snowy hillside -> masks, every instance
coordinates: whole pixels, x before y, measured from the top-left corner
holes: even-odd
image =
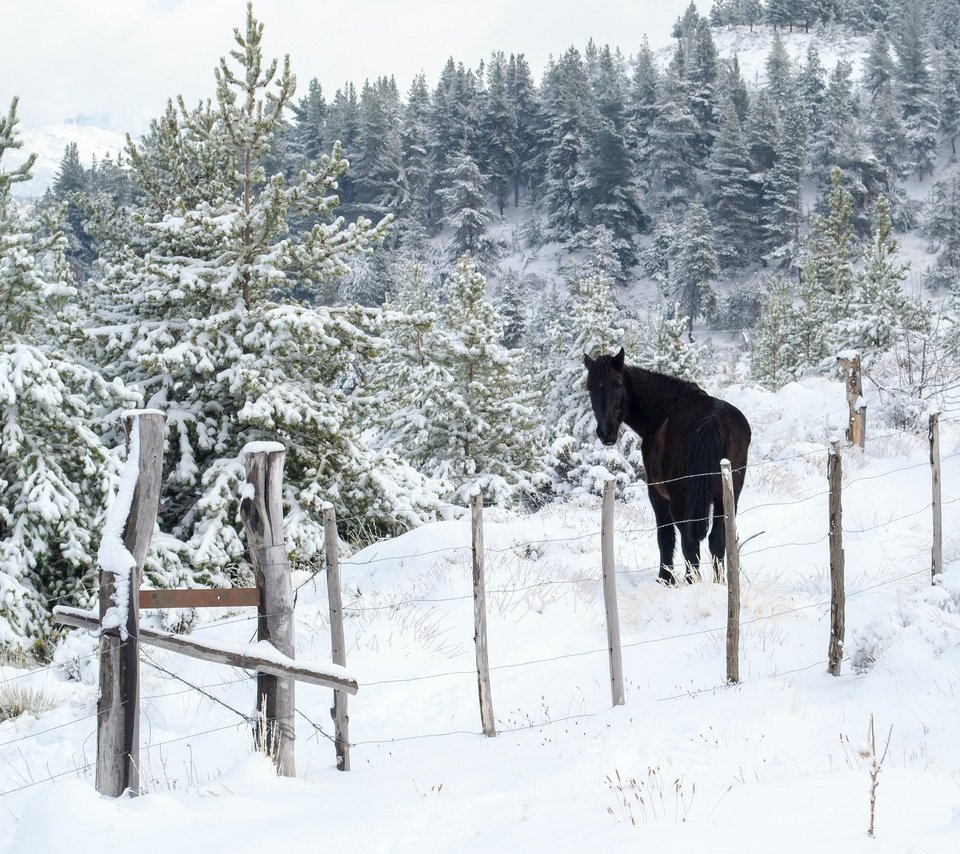
[[[349,668],[361,685],[349,708],[353,771],[335,771],[329,690],[297,686],[297,780],[276,779],[265,760],[251,754],[245,716],[254,710],[254,682],[246,674],[147,648],[143,657],[142,776],[149,794],[134,800],[101,800],[92,787],[97,676],[94,639],[78,631],[55,665],[34,675],[12,666],[0,667],[0,683],[43,691],[53,708],[0,724],[0,852],[252,852],[279,851],[448,852],[629,850],[871,854],[916,851],[950,854],[960,849],[960,745],[954,735],[960,704],[960,423],[945,415],[942,430],[946,577],[943,587],[930,587],[930,479],[926,436],[875,429],[864,451],[845,449],[846,654],[839,679],[826,674],[830,589],[827,547],[826,442],[844,426],[846,407],[841,383],[812,378],[772,393],[732,386],[722,393],[749,415],[755,435],[738,523],[743,546],[741,685],[724,687],[725,587],[708,582],[668,590],[656,583],[656,545],[651,512],[642,489],[616,507],[616,552],[627,702],[610,709],[597,500],[588,496],[526,516],[488,509],[485,531],[492,695],[499,735],[491,740],[480,734],[473,647],[469,520],[435,523],[366,549],[342,563]],[[298,657],[322,660],[330,657],[325,584],[298,573]],[[254,630],[249,613],[235,612],[196,627],[198,636],[245,643]],[[880,768],[875,840],[868,839],[871,761],[866,734],[873,718],[879,754],[890,735],[890,751]]]
[[[793,33],[784,28],[779,33],[783,44],[792,61],[799,67],[805,64],[809,47],[813,46],[818,52],[822,66],[830,72],[840,59],[853,65],[853,78],[861,79],[863,59],[869,48],[870,37],[854,35],[846,28],[835,26],[818,26],[805,33],[799,26]],[[715,28],[712,32],[719,56],[726,59],[737,55],[743,79],[749,84],[757,85],[765,82],[765,63],[770,53],[772,40],[770,28],[757,26],[752,31],[747,27]]]
[[[20,162],[30,153],[38,154],[31,181],[13,185],[13,193],[22,198],[41,196],[54,182],[67,145],[71,143],[77,143],[81,163],[88,168],[93,157],[100,161],[108,154],[116,159],[127,143],[125,135],[94,126],[66,124],[33,127],[21,127],[23,147],[9,157],[12,164]]]

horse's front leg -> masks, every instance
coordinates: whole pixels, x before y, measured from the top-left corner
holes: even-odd
[[[673,571],[673,562],[676,544],[676,531],[674,524],[669,502],[665,499],[652,487],[648,487],[648,493],[653,510],[657,526],[657,540],[660,556],[659,581],[669,585],[676,585],[676,580]]]

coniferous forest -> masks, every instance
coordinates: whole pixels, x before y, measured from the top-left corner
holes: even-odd
[[[356,545],[448,514],[478,487],[488,503],[529,507],[598,488],[607,472],[624,487],[643,477],[636,437],[627,434],[613,449],[598,445],[583,379],[582,355],[625,347],[630,362],[704,383],[739,382],[777,388],[810,373],[835,373],[837,352],[856,349],[879,402],[871,417],[909,429],[958,386],[960,269],[960,0],[717,0],[706,18],[692,4],[674,25],[672,50],[654,53],[647,44],[573,46],[557,52],[537,80],[523,55],[495,52],[474,66],[451,57],[431,83],[423,73],[404,91],[389,77],[328,89],[261,51],[263,25],[251,8],[210,82],[210,100],[192,105],[172,95],[166,111],[115,157],[84,164],[75,145],[66,148],[54,186],[32,205],[15,202],[10,188],[29,178],[32,161],[11,168],[8,155],[20,146],[16,99],[0,124],[0,644],[22,644],[49,635],[52,603],[88,605],[96,594],[96,549],[107,503],[118,482],[123,442],[119,413],[134,406],[163,409],[169,430],[159,528],[145,571],[156,586],[229,585],[247,574],[238,509],[245,443],[266,438],[285,444],[287,544],[296,561],[316,561],[323,550],[322,507],[334,503],[347,541]],[[864,47],[859,55],[825,64],[813,43],[799,60],[784,47],[787,34],[827,31]],[[744,75],[737,55],[722,56],[715,42],[730,30],[767,34],[761,74]]]

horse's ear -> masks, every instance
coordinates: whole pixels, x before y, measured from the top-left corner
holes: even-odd
[[[594,363],[594,361],[589,355],[585,353],[583,358],[584,364],[587,370],[591,369]]]
[[[612,361],[612,365],[615,370],[619,372],[623,370],[625,356],[625,352],[623,347],[621,347],[618,353],[614,356]]]

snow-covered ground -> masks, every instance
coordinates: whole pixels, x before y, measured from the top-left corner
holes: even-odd
[[[843,430],[846,408],[842,383],[812,378],[771,393],[735,386],[723,392],[749,416],[756,434],[738,522],[743,547],[741,685],[725,686],[726,587],[709,582],[669,589],[655,583],[657,556],[652,516],[642,490],[616,506],[616,550],[627,704],[611,709],[601,584],[598,499],[587,495],[528,515],[486,510],[485,533],[492,695],[499,735],[491,740],[481,734],[474,663],[468,519],[433,524],[365,549],[342,563],[349,668],[361,685],[349,705],[352,771],[335,770],[329,689],[297,686],[297,779],[278,779],[252,748],[243,715],[253,711],[255,684],[249,674],[144,647],[141,721],[143,797],[113,801],[99,797],[92,786],[97,671],[94,640],[77,631],[57,660],[73,664],[32,674],[12,666],[0,667],[0,683],[43,688],[54,708],[0,724],[0,852],[302,852],[321,850],[385,852],[656,850],[674,852],[952,852],[960,851],[960,738],[960,422],[945,415],[942,430],[945,584],[930,587],[931,495],[926,436],[872,428],[865,451],[845,449],[846,656],[838,679],[825,672],[829,622],[826,443]],[[298,658],[330,660],[324,582],[297,574]],[[233,643],[248,642],[255,630],[249,612],[206,613],[196,635]],[[864,755],[872,718],[879,752],[891,738],[878,778],[875,839],[868,838],[871,757]],[[164,670],[205,689],[200,694]]]

